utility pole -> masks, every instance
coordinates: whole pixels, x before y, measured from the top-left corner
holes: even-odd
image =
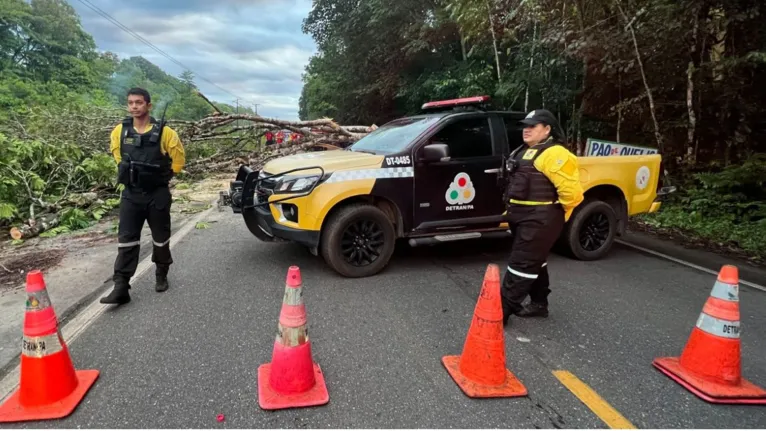
[[[239,98],[236,98],[235,101],[235,106],[236,106],[235,110],[236,114],[239,114]],[[236,120],[236,125],[237,127],[240,125],[240,121],[238,120]]]

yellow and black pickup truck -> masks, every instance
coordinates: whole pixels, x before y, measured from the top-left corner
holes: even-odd
[[[290,241],[304,245],[315,255],[321,255],[334,270],[346,277],[368,277],[387,267],[397,240],[403,238],[412,246],[430,245],[469,239],[507,237],[511,235],[504,220],[502,168],[506,157],[523,143],[520,122],[525,113],[484,109],[488,96],[425,103],[422,114],[394,120],[380,127],[346,149],[305,153],[270,160],[260,171],[242,165],[228,191],[221,191],[221,205],[230,205],[234,213],[241,213],[250,232],[262,241]],[[657,211],[661,204],[661,197],[673,191],[674,187],[662,187],[662,160],[659,154],[650,155],[578,158],[585,199],[575,210],[563,231],[560,242],[573,257],[582,260],[596,260],[607,254],[616,236],[624,233],[629,216]]]

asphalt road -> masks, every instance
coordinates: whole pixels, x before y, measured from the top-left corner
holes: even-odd
[[[262,244],[249,234],[240,217],[224,211],[208,230],[194,231],[175,247],[170,291],[159,295],[152,290],[152,270],[134,285],[132,303],[105,313],[70,346],[77,369],[99,369],[102,375],[75,412],[68,419],[8,426],[44,428],[531,428],[605,428],[606,424],[552,375],[555,370],[567,370],[592,387],[607,402],[638,428],[766,428],[766,408],[712,405],[702,401],[654,369],[651,364],[654,357],[679,355],[716,279],[710,275],[618,246],[609,258],[596,262],[580,262],[554,255],[550,260],[553,295],[549,319],[515,320],[506,332],[507,367],[528,387],[528,398],[470,400],[461,392],[440,363],[442,355],[460,354],[487,263],[503,264],[507,251],[501,242],[465,243],[439,248],[399,249],[388,269],[376,277],[360,280],[342,279],[302,247],[289,244]],[[270,361],[288,266],[301,266],[314,358],[324,370],[331,401],[323,407],[266,412],[257,406],[257,366]],[[766,338],[760,328],[766,327],[766,293],[741,286],[743,376],[766,387]],[[217,414],[225,414],[225,422],[216,422]]]

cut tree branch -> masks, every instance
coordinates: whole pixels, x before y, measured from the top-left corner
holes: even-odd
[[[199,91],[196,91],[197,95],[200,97],[210,105],[212,106],[215,111],[219,114],[223,114],[223,112],[205,96]]]

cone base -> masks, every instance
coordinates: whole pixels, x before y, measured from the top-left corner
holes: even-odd
[[[501,384],[497,386],[492,386],[474,382],[470,380],[461,373],[460,368],[460,356],[456,355],[454,356],[446,356],[442,358],[442,363],[450,375],[463,392],[469,397],[474,398],[491,398],[514,397],[520,397],[527,396],[528,392],[526,388],[521,382],[511,371],[506,369],[506,374],[505,381]]]
[[[265,410],[276,410],[281,409],[318,406],[327,404],[329,401],[329,395],[323,374],[319,365],[315,363],[313,364],[315,381],[315,385],[307,391],[302,393],[285,395],[274,391],[269,384],[271,371],[271,363],[261,365],[258,369],[258,392],[259,406]]]
[[[29,407],[21,405],[19,401],[19,388],[12,394],[0,408],[0,423],[59,419],[70,415],[80,403],[99,376],[99,370],[76,370],[76,374],[78,382],[77,386],[72,393],[60,401],[46,405]]]
[[[727,385],[703,379],[681,368],[678,357],[655,358],[653,365],[660,371],[698,397],[710,403],[719,404],[737,404],[766,405],[766,391],[743,378],[738,386]]]

